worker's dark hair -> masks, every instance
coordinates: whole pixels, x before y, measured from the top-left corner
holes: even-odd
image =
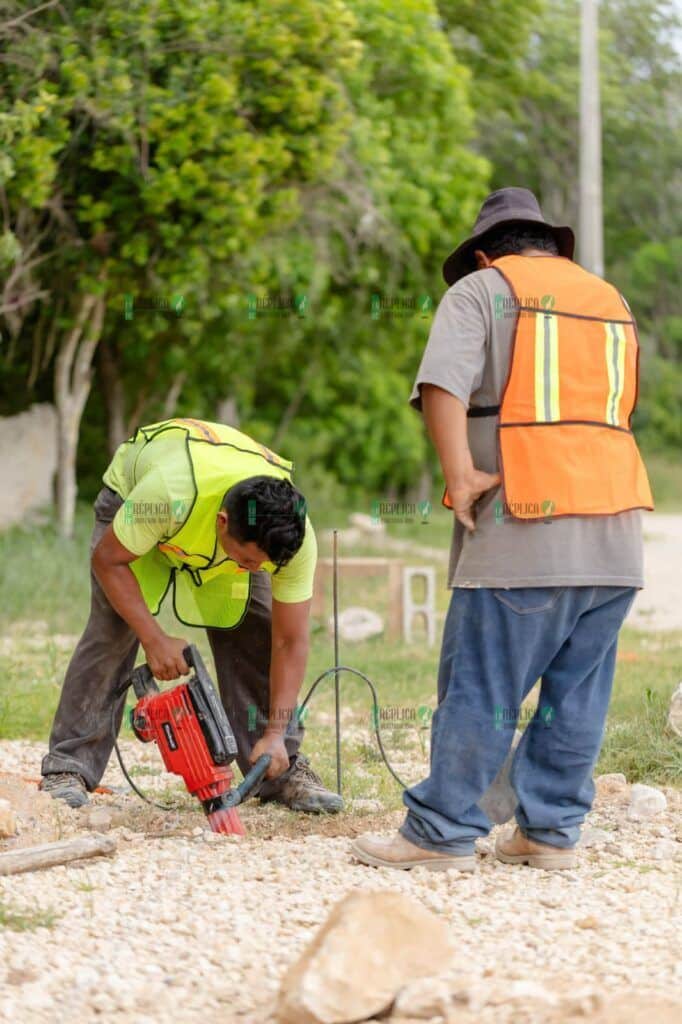
[[[526,222],[519,222],[492,228],[476,242],[474,248],[482,250],[489,257],[493,259],[512,254],[517,254],[528,248],[543,250],[551,254],[558,255],[558,246],[551,229],[541,224]]]
[[[255,542],[278,569],[287,564],[301,547],[305,535],[306,502],[303,496],[288,480],[263,475],[248,478],[237,483],[226,492],[221,506],[228,514],[228,534],[241,543]]]

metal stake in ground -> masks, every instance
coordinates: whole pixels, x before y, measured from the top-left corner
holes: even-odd
[[[340,691],[339,658],[338,598],[338,531],[334,528],[333,535],[333,615],[335,686],[335,713],[336,745],[337,791],[341,796],[342,788],[341,749]]]

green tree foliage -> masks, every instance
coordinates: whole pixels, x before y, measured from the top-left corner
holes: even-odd
[[[662,0],[604,0],[600,5],[600,59],[603,130],[603,186],[606,274],[625,293],[639,322],[643,353],[641,366],[642,388],[636,423],[648,447],[678,445],[682,442],[681,415],[679,237],[682,233],[682,215],[679,199],[682,183],[682,78],[679,51],[680,9]],[[482,110],[477,144],[493,165],[493,187],[522,183],[537,193],[547,216],[559,223],[578,224],[579,114],[579,4],[571,0],[548,0],[530,25],[530,40],[516,71],[521,96],[515,105]]]
[[[223,3],[218,0],[181,4],[165,0],[131,0],[129,4],[72,2],[44,12],[37,52],[32,33],[14,33],[1,73],[8,102],[1,184],[5,219],[4,252],[23,263],[26,280],[34,248],[50,262],[45,272],[42,309],[25,299],[11,328],[33,360],[44,333],[58,334],[54,392],[60,415],[61,480],[68,468],[90,379],[90,364],[100,337],[109,345],[111,369],[124,354],[136,371],[136,403],[150,390],[161,395],[165,376],[179,366],[191,376],[196,351],[225,291],[240,280],[245,287],[249,253],[271,233],[298,219],[302,185],[324,177],[345,137],[348,122],[341,73],[354,62],[357,49],[350,16],[340,0],[322,5],[313,0]],[[137,317],[122,330],[124,297],[183,295],[187,314],[173,323],[164,317]],[[5,291],[4,312],[13,316],[13,296]],[[35,327],[42,313],[44,331]]]
[[[288,216],[266,226],[266,236],[210,267],[215,288],[196,294],[191,281],[174,280],[174,287],[188,297],[182,320],[144,317],[145,341],[134,346],[120,343],[125,324],[112,344],[129,394],[138,400],[127,422],[168,414],[172,407],[166,401],[175,380],[183,383],[173,409],[212,416],[228,396],[238,411],[241,426],[298,459],[366,493],[414,487],[428,456],[421,423],[404,403],[430,321],[418,312],[396,318],[371,318],[371,294],[417,302],[420,295],[436,297],[443,290],[439,270],[443,253],[474,216],[487,187],[488,163],[470,150],[474,118],[467,70],[455,60],[439,25],[435,5],[424,0],[400,7],[375,0],[358,0],[345,6],[354,42],[337,75],[343,103],[335,113],[333,125],[344,133],[332,160],[313,160],[317,175],[304,182],[298,175],[299,194]],[[302,317],[294,310],[265,311],[250,319],[249,302],[281,296],[306,296]],[[197,300],[203,305],[202,325],[192,324],[192,304]],[[273,83],[267,78],[261,83],[264,97],[272,95]],[[279,112],[267,129],[282,132]],[[177,335],[163,345],[164,329]]]
[[[645,369],[641,400],[637,415],[639,431],[648,448],[668,448],[679,452],[682,448],[682,311],[680,307],[680,269],[682,265],[682,237],[677,236],[662,242],[651,242],[640,246],[626,266],[625,288],[631,305],[638,312],[640,336],[642,340]]]
[[[110,449],[141,422],[177,413],[230,418],[300,463],[308,479],[327,488],[334,479],[363,498],[414,491],[432,455],[406,399],[430,325],[429,311],[445,289],[439,271],[444,257],[469,228],[488,188],[520,183],[534,189],[551,219],[577,222],[578,4],[569,0],[256,0],[64,0],[34,5],[4,0],[0,25],[0,413],[16,411],[37,399],[58,400],[65,446],[90,391],[80,446],[80,479],[92,490]],[[609,274],[628,296],[639,322],[645,356],[640,425],[649,444],[680,443],[679,255],[680,77],[675,10],[661,0],[604,0],[600,7],[607,265]]]

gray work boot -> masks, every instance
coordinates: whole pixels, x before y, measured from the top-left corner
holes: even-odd
[[[48,792],[53,799],[61,799],[74,809],[86,805],[89,801],[88,792],[84,780],[78,773],[62,773],[52,773],[43,776],[39,787],[43,792]]]
[[[310,767],[306,758],[299,753],[288,771],[278,778],[266,781],[260,789],[259,794],[262,803],[273,801],[281,803],[293,810],[311,813],[337,813],[343,809],[344,803],[342,797],[326,789],[318,776]]]

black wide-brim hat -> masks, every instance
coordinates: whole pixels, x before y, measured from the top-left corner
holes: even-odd
[[[556,226],[549,223],[544,219],[538,201],[533,193],[526,188],[509,187],[492,192],[484,201],[479,212],[472,234],[449,255],[443,266],[443,275],[447,284],[451,285],[461,278],[477,269],[474,253],[484,235],[492,228],[504,225],[521,224],[541,224],[548,228],[555,238],[560,256],[573,259],[575,239],[573,230],[567,226]]]

